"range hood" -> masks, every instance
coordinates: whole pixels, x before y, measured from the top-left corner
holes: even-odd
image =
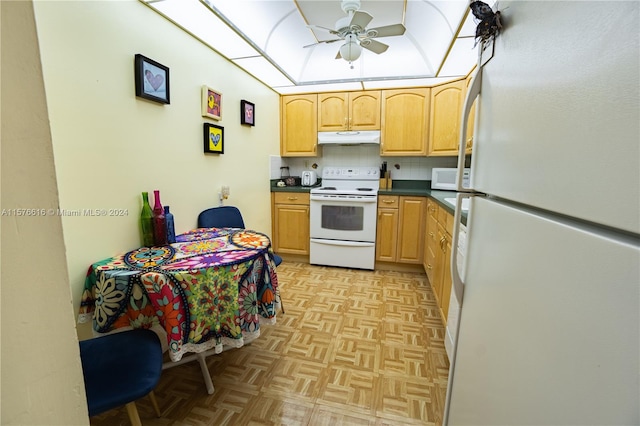
[[[318,144],[323,145],[335,144],[340,145],[378,144],[380,144],[380,130],[374,130],[372,131],[351,131],[329,132],[318,132]]]

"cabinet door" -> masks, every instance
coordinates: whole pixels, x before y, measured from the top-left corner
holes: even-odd
[[[380,99],[381,91],[364,91],[362,92],[353,92],[349,94],[350,98],[349,103],[349,130],[380,130],[381,103]]]
[[[345,91],[341,93],[326,93],[318,94],[318,131],[334,131],[347,130],[348,126],[348,117],[349,111],[348,102],[348,95]]]
[[[476,101],[474,101],[472,105],[468,119],[468,124],[466,138],[466,153],[468,154],[472,153],[473,141],[474,133],[475,117]],[[465,81],[466,88],[465,91],[465,98],[467,90],[468,92],[468,87],[471,81],[471,74]]]
[[[399,223],[398,232],[399,236],[397,254],[397,262],[404,263],[421,264],[423,260],[424,234],[424,222],[426,207],[426,198],[422,197],[400,197],[399,214]]]
[[[430,139],[429,156],[443,155],[458,155],[458,149],[457,151],[460,129],[460,120],[462,104],[464,100],[464,91],[466,87],[466,82],[461,80],[433,87],[431,93]]]
[[[436,235],[437,241],[437,246],[435,249],[435,263],[432,287],[439,309],[441,309],[442,303],[442,287],[445,270],[445,252],[443,249],[446,239],[444,229],[438,225],[438,230]]]
[[[428,136],[430,93],[430,88],[416,88],[414,89],[390,90],[382,90],[381,143],[380,153],[384,156],[423,156],[427,154]]]
[[[281,97],[281,156],[285,157],[306,156],[317,156],[317,94],[311,95],[289,95]]]
[[[431,285],[435,293],[435,279],[434,275],[436,267],[437,253],[439,249],[438,240],[438,225],[436,216],[429,214],[427,217],[427,238],[425,246],[425,271]]]
[[[447,236],[444,244],[443,253],[444,268],[442,281],[440,303],[440,311],[442,320],[445,326],[447,321],[448,316],[449,304],[452,286],[451,266],[451,237]]]
[[[305,255],[309,255],[309,245],[310,241],[309,234],[309,205],[296,205],[276,204],[274,210],[274,251],[280,253],[287,253]]]
[[[378,208],[378,210],[376,244],[376,260],[388,262],[396,262],[396,250],[398,238],[397,230],[398,218],[398,208]]]

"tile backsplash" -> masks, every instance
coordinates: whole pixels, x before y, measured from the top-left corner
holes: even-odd
[[[280,177],[280,167],[288,165],[291,176],[300,176],[303,170],[311,170],[313,163],[317,164],[316,172],[321,176],[323,166],[344,167],[378,167],[385,161],[393,179],[402,180],[431,180],[431,173],[433,168],[442,167],[457,167],[457,157],[381,157],[379,145],[355,145],[351,146],[339,145],[326,145],[321,148],[321,156],[315,157],[298,157],[294,158],[274,156],[270,156],[270,175],[272,180]]]

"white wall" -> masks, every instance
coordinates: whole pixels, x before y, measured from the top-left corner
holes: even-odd
[[[227,203],[237,205],[243,213],[247,227],[270,234],[269,155],[279,153],[279,99],[276,93],[138,1],[35,1],[35,7],[60,197],[60,208],[66,211],[81,211],[85,209],[126,209],[129,215],[118,217],[67,216],[62,218],[74,308],[78,308],[86,272],[90,264],[141,245],[138,224],[142,191],[160,190],[162,204],[170,206],[175,218],[176,232],[180,233],[196,227],[197,214],[204,209],[218,204],[217,193],[222,185],[230,185],[231,196]],[[134,88],[134,56],[138,52],[170,68],[170,106],[136,98]],[[221,121],[215,122],[201,116],[201,85],[213,87],[223,94]],[[224,155],[203,155],[203,122],[212,122],[224,126]],[[248,100],[256,104],[256,127],[240,126],[240,99]],[[82,326],[81,337],[87,332]]]
[[[1,425],[81,425],[89,423],[72,302],[67,270],[61,217],[45,213],[59,204],[52,147],[32,4],[28,2],[2,1],[0,5],[1,17],[2,87],[1,205],[3,212],[1,220],[2,281],[1,310],[2,314],[1,347]],[[27,209],[19,217],[16,209]]]

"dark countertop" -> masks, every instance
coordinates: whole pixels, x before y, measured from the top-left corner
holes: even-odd
[[[418,196],[429,197],[433,199],[442,207],[451,214],[454,214],[454,207],[443,200],[446,198],[455,198],[457,193],[454,191],[432,190],[430,187],[432,181],[426,180],[393,180],[392,189],[379,189],[378,195]],[[276,183],[279,179],[270,180],[271,192],[304,192],[309,193],[312,188],[322,186],[319,184],[312,187],[296,186],[277,187]],[[466,211],[462,213],[462,222],[466,223],[467,216]]]

